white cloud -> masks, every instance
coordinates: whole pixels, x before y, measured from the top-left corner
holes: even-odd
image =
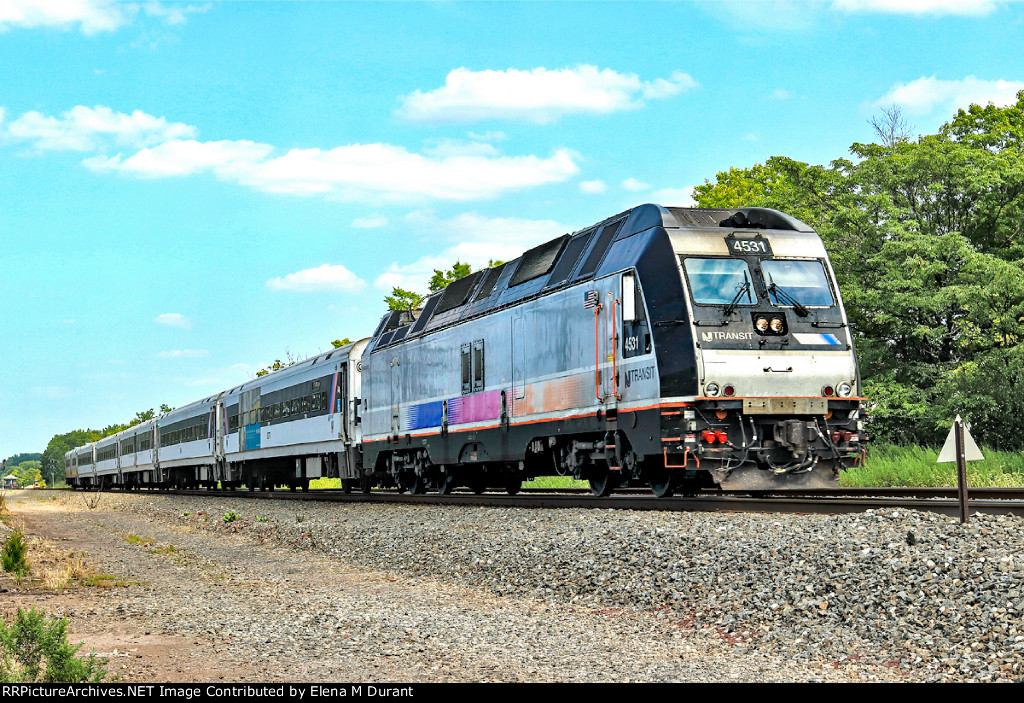
[[[93,34],[105,31],[112,31],[130,22],[125,12],[126,6],[111,0],[4,0],[0,5],[0,31],[5,31],[11,27],[34,28],[41,27],[54,27],[68,29],[78,24],[84,34]]]
[[[268,280],[266,286],[273,290],[283,290],[301,292],[342,292],[357,293],[363,289],[365,282],[343,266],[325,264],[319,267],[302,270],[282,277],[278,277]]]
[[[694,186],[687,186],[677,189],[662,189],[653,193],[653,201],[664,206],[689,207],[695,207],[696,203],[693,197],[693,190]]]
[[[9,138],[33,141],[36,148],[46,150],[98,151],[109,146],[139,148],[195,135],[197,129],[182,123],[171,123],[162,117],[158,118],[135,109],[131,115],[115,112],[110,108],[102,106],[91,107],[77,106],[58,117],[47,116],[35,111],[28,112],[7,124],[2,133]]]
[[[355,144],[326,149],[295,149],[276,155],[274,146],[245,140],[200,141],[182,137],[195,136],[196,128],[136,111],[129,116],[103,107],[89,108],[77,107],[58,118],[28,112],[1,132],[9,138],[33,140],[38,148],[98,152],[82,161],[86,167],[97,172],[113,172],[140,177],[157,178],[210,173],[222,180],[269,192],[306,196],[319,195],[337,200],[361,202],[412,203],[432,199],[464,201],[492,198],[516,190],[564,181],[579,173],[575,153],[560,148],[548,157],[500,155],[492,145],[451,140],[434,143],[433,153],[416,154],[403,147],[386,144]],[[108,155],[110,148],[122,146],[142,147],[136,153]]]
[[[295,149],[280,157],[262,162],[238,175],[239,182],[267,191],[299,194],[332,193],[345,200],[381,199],[392,202],[405,202],[427,198],[458,201],[491,198],[512,190],[563,181],[579,173],[570,151],[561,149],[547,159],[532,156],[510,157],[459,156],[433,157],[411,153],[402,147],[383,144],[356,145],[326,149]]]
[[[636,192],[649,189],[652,186],[637,179],[630,177],[622,182],[622,187],[627,190],[632,192]]]
[[[769,97],[773,99],[780,100],[785,100],[791,98],[792,94],[788,91],[780,88],[775,90],[771,93]]]
[[[608,188],[607,184],[601,180],[595,180],[591,181],[584,181],[579,184],[580,191],[587,194],[601,194],[606,192]]]
[[[754,142],[759,141],[759,137],[754,133],[746,133],[742,138],[743,141]]]
[[[201,5],[182,5],[176,2],[172,5],[167,5],[157,2],[148,2],[141,7],[148,16],[156,17],[162,19],[167,25],[178,25],[186,23],[186,16],[191,13],[204,12],[210,9],[211,5],[209,3]]]
[[[876,13],[893,14],[978,16],[987,15],[999,4],[996,0],[833,0],[832,8],[851,13]]]
[[[136,3],[113,0],[1,0],[0,5],[0,33],[14,27],[30,29],[35,28],[53,28],[69,30],[77,26],[83,34],[91,35],[103,32],[111,32],[131,23],[140,9],[148,16],[155,17],[170,25],[183,24],[186,20],[186,14],[204,11],[210,6],[183,5],[176,3],[170,6],[157,2]]]
[[[191,328],[192,324],[190,319],[178,313],[165,313],[157,316],[154,320],[158,324],[165,326],[184,329]]]
[[[380,215],[374,215],[366,217],[354,219],[351,224],[352,227],[358,229],[373,229],[385,227],[388,225],[389,221],[387,217]]]
[[[158,352],[157,356],[160,358],[200,358],[208,356],[209,352],[205,350],[181,349],[183,350],[169,350]]]
[[[395,114],[409,122],[464,123],[492,119],[523,121],[541,124],[553,122],[568,114],[604,114],[643,107],[645,100],[665,99],[697,86],[696,81],[682,71],[676,71],[667,79],[662,78],[644,82],[634,73],[625,74],[591,65],[580,65],[573,68],[550,70],[542,67],[529,70],[514,69],[474,71],[461,67],[449,72],[443,87],[427,92],[417,90],[403,98],[403,103]]]
[[[276,158],[267,158],[274,147],[250,142],[176,142],[141,151],[130,157],[95,158],[84,161],[88,167],[98,171],[115,171],[141,176],[155,177],[192,174],[209,171],[224,180],[269,192],[306,196],[323,195],[347,201],[413,202],[431,198],[460,201],[492,198],[510,191],[563,181],[577,174],[579,170],[568,150],[560,149],[547,159],[531,156],[458,156],[434,157],[412,153],[402,147],[383,144],[359,144],[329,149],[294,149]]]
[[[245,173],[273,151],[273,146],[246,141],[231,141],[201,142],[193,140],[172,140],[149,149],[144,149],[127,158],[119,154],[113,157],[98,156],[86,159],[82,162],[93,171],[108,172],[114,171],[145,177],[158,177],[181,176],[210,171],[227,180]]]
[[[933,76],[920,78],[906,84],[898,83],[887,93],[873,103],[877,107],[884,107],[895,104],[914,114],[927,114],[939,107],[948,112],[974,104],[985,105],[990,102],[1002,106],[1016,102],[1016,93],[1024,89],[1024,81],[984,80],[969,76],[961,80],[942,80]]]
[[[493,145],[479,140],[467,142],[462,140],[443,138],[429,140],[423,150],[425,154],[438,157],[459,156],[495,156],[500,153]]]
[[[474,270],[485,267],[490,260],[512,260],[526,250],[574,229],[570,226],[551,220],[528,220],[517,218],[488,218],[471,211],[443,221],[432,213],[416,211],[403,218],[410,230],[433,239],[446,239],[455,243],[438,254],[425,257],[409,264],[392,263],[374,282],[375,287],[387,291],[396,286],[417,291],[425,291],[434,270],[447,270],[457,261],[470,264]]]

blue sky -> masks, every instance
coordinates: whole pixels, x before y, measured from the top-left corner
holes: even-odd
[[[394,284],[425,291],[430,272],[461,259],[478,267],[643,202],[687,205],[691,187],[732,166],[745,167],[777,154],[819,164],[846,155],[851,142],[874,140],[868,118],[897,103],[917,133],[930,133],[970,102],[1007,104],[1024,85],[1024,7],[1015,2],[954,0],[822,0],[818,2],[378,3],[306,2],[114,3],[101,0],[0,0],[0,238],[2,253],[0,340],[0,456],[43,449],[53,434],[118,422],[162,403],[177,406],[244,381],[275,358],[312,356],[338,338],[369,335],[384,310],[382,299]]]

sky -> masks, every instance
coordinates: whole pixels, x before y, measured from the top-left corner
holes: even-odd
[[[480,267],[642,203],[690,205],[693,187],[732,167],[747,167],[778,154],[815,164],[847,156],[850,144],[876,140],[869,119],[896,104],[917,134],[931,133],[969,103],[1010,104],[1024,85],[1024,3],[995,0],[831,0],[779,2],[110,2],[106,0],[0,0],[0,456],[43,450],[53,434],[129,421],[139,410],[184,404],[246,381],[275,359],[304,358],[330,348],[332,339],[367,337],[385,311],[383,299],[395,285],[424,292],[432,271],[460,261]]]

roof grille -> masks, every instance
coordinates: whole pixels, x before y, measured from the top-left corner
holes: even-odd
[[[550,272],[556,260],[569,239],[567,234],[538,246],[524,253],[516,270],[509,284],[510,288]]]
[[[615,236],[622,226],[625,220],[621,219],[613,223],[606,225],[601,231],[595,244],[591,250],[577,278],[581,278],[590,276],[594,274]]]

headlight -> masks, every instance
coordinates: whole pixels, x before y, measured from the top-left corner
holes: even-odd
[[[777,334],[781,334],[783,330],[783,322],[782,318],[776,317],[771,320],[770,325],[770,329]]]
[[[844,382],[839,384],[838,384],[836,388],[837,392],[840,397],[850,397],[852,393],[852,386],[848,383]]]
[[[763,317],[758,317],[755,321],[755,327],[758,332],[763,333],[767,332],[769,326],[769,322],[767,318]]]
[[[708,382],[705,387],[705,395],[708,397],[717,397],[720,393],[720,387],[718,383],[712,382]]]

